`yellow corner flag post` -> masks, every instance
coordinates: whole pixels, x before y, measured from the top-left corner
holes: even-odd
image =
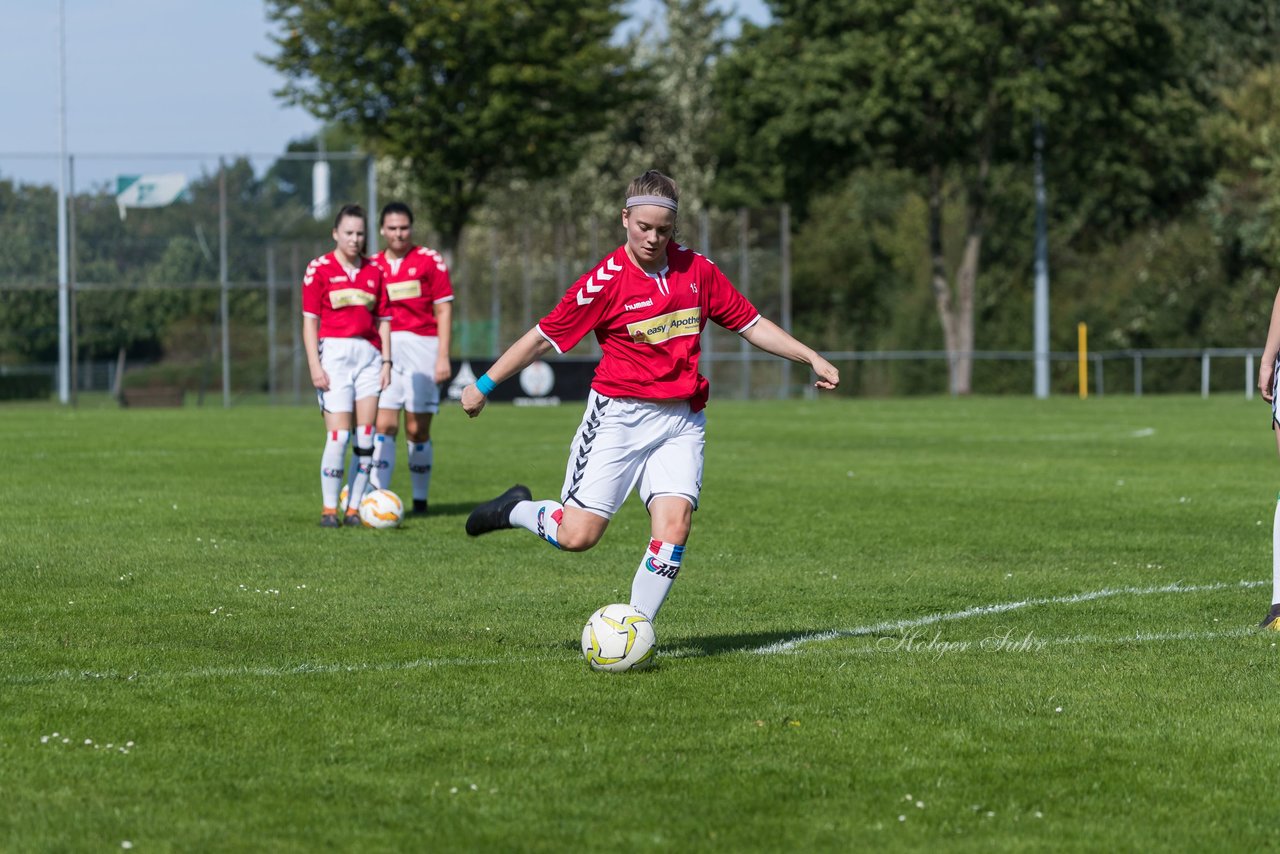
[[[1080,399],[1088,399],[1088,370],[1087,325],[1081,321],[1078,325],[1078,358],[1079,392]]]

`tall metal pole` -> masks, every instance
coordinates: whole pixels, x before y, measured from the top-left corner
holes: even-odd
[[[738,212],[739,264],[739,276],[737,285],[742,294],[749,298],[750,292],[749,235],[749,213],[746,207],[739,207]],[[741,399],[750,400],[751,374],[749,356],[749,345],[745,338],[740,338],[740,391]]]
[[[270,403],[275,404],[277,395],[277,363],[278,359],[277,328],[275,243],[267,245],[266,254],[267,294],[267,334],[268,356],[268,390]]]
[[[74,156],[70,154],[67,158],[69,203],[67,212],[68,224],[68,287],[69,319],[68,330],[70,361],[70,402],[73,406],[78,404],[77,388],[79,384],[78,361],[78,326],[76,286],[77,282],[76,255],[76,222],[74,201],[75,193],[75,181]]]
[[[1037,114],[1034,125],[1034,180],[1036,215],[1035,226],[1034,303],[1034,323],[1035,395],[1039,400],[1049,397],[1049,280],[1048,272],[1046,196],[1043,162],[1044,135],[1042,124]]]
[[[370,155],[367,159],[367,195],[368,203],[367,214],[369,222],[366,227],[366,252],[370,257],[378,252],[378,212],[377,208],[378,200],[376,181],[376,165],[374,157]]]
[[[701,338],[701,349],[707,358],[701,371],[709,381],[713,381],[714,361],[714,332],[712,323],[707,323]],[[698,210],[699,234],[699,252],[708,259],[711,255],[710,240],[710,215],[708,209],[704,206]]]
[[[227,197],[225,161],[220,157],[219,184],[219,266],[221,345],[222,355],[222,391],[224,408],[229,408],[231,404],[230,371],[229,298],[228,288],[227,229]]]
[[[59,146],[60,154],[58,164],[59,179],[58,188],[57,236],[58,244],[58,317],[59,339],[58,391],[59,402],[65,404],[70,402],[70,298],[68,264],[67,194],[66,186],[67,178],[65,51],[65,0],[59,0]]]
[[[779,224],[781,265],[780,272],[780,316],[782,328],[788,332],[792,332],[793,318],[791,284],[791,259],[790,210],[789,205],[784,203],[781,207]],[[791,361],[784,358],[781,362],[781,382],[778,396],[785,399],[788,395],[791,378]]]

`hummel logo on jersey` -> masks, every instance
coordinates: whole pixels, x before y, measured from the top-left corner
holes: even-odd
[[[653,299],[651,298],[644,301],[633,303],[629,303],[624,305],[625,310],[629,311],[652,306],[653,304]]]
[[[604,288],[603,284],[596,285],[594,280],[598,279],[603,282],[610,281],[616,273],[622,271],[623,267],[614,263],[612,258],[607,258],[604,266],[599,268],[590,275],[584,285],[583,289],[579,291],[576,298],[579,305],[585,305],[590,303],[594,300],[594,296],[586,296],[585,294],[595,294]]]

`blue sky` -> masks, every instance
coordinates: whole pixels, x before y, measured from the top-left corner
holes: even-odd
[[[65,0],[67,151],[74,156],[76,189],[112,184],[117,174],[181,171],[193,176],[216,170],[218,154],[250,156],[262,168],[292,140],[314,134],[319,124],[303,110],[284,107],[271,93],[283,79],[255,56],[272,52],[264,2],[252,0]],[[59,20],[57,0],[27,0],[8,4],[5,13],[6,42],[0,53],[0,103],[5,106],[6,121],[0,123],[0,179],[56,184],[59,143]],[[756,22],[768,20],[764,0],[726,0],[721,4]],[[655,0],[630,0],[632,14],[644,17],[652,14]]]

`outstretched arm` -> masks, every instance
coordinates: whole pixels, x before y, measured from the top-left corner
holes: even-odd
[[[304,348],[312,381],[314,387],[322,391],[327,391],[329,387],[329,379],[321,364],[319,353],[319,340],[318,336],[319,318],[304,314],[302,325]]]
[[[487,376],[496,384],[516,374],[551,349],[551,345],[535,327],[510,346],[486,372]],[[466,387],[462,392],[461,401],[462,408],[471,417],[477,417],[487,401],[487,396],[478,389],[475,383]]]
[[[742,333],[742,337],[754,346],[764,351],[796,362],[809,364],[819,379],[813,384],[820,389],[834,390],[839,384],[839,372],[833,365],[815,351],[766,318],[761,317],[756,323]]]
[[[1280,291],[1278,291],[1273,306],[1268,333],[1258,373],[1258,386],[1262,396],[1269,404],[1273,399],[1274,369],[1277,355],[1280,351]]]

